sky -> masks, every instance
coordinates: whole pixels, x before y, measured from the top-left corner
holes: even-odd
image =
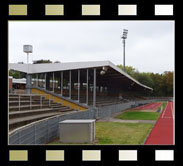
[[[140,72],[145,72],[162,73],[165,71],[174,71],[174,21],[9,21],[9,63],[13,63],[22,62],[27,63],[27,58],[26,53],[23,52],[23,45],[29,44],[33,46],[33,52],[29,57],[29,64],[34,60],[44,59],[53,61],[68,62],[91,61],[109,60],[116,65],[123,64],[123,47],[121,37],[123,33],[123,29],[128,29],[128,35],[126,40],[125,63],[128,66],[132,66]]]

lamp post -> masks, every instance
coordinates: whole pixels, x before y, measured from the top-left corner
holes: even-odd
[[[27,52],[27,69],[28,67],[26,78],[26,90],[27,94],[30,94],[31,93],[32,79],[30,74],[29,73],[29,53],[32,53],[32,46],[30,45],[25,45],[23,46],[23,50],[26,54]]]
[[[123,48],[123,71],[125,71],[125,39],[127,39],[127,35],[128,31],[127,29],[123,29],[123,34],[121,38],[122,38]]]

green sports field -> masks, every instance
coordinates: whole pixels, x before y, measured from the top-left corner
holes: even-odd
[[[124,120],[157,120],[160,115],[160,113],[158,112],[140,112],[134,111],[136,112],[126,112],[122,113],[119,115],[114,118],[116,118]]]
[[[96,125],[96,136],[97,144],[115,144],[132,145],[136,145],[143,144],[148,134],[152,128],[153,126],[153,124],[135,123],[128,123],[110,122],[97,122]]]

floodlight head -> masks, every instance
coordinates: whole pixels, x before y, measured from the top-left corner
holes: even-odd
[[[103,65],[102,70],[106,72],[108,69],[108,67],[107,66],[104,66]]]
[[[123,29],[123,36],[120,38],[124,39],[128,38],[127,37],[128,30],[127,29]]]
[[[120,38],[125,39],[128,37],[125,35],[124,35]]]
[[[103,70],[101,70],[100,73],[100,75],[104,75],[106,72]]]
[[[26,53],[32,53],[33,51],[32,45],[24,45],[23,47],[23,51]]]

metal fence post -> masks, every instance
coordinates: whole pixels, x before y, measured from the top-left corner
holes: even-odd
[[[49,108],[50,106],[50,94],[49,96]]]
[[[32,95],[30,95],[30,111],[32,108]]]
[[[42,96],[40,96],[40,106],[42,109]]]
[[[20,110],[20,94],[19,96],[19,112]]]

